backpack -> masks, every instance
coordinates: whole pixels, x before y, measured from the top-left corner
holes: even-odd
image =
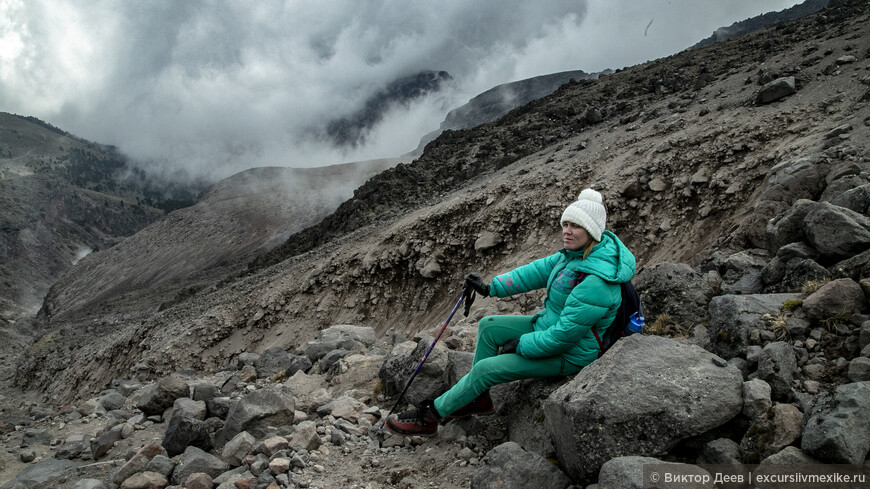
[[[593,332],[600,348],[599,353],[599,358],[618,340],[623,337],[643,331],[644,321],[641,299],[631,281],[620,284],[622,300],[614,320],[605,332],[602,338],[593,327]]]

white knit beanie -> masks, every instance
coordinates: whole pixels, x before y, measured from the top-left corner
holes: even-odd
[[[606,210],[602,203],[602,197],[600,193],[592,189],[587,188],[582,191],[578,197],[578,200],[569,205],[563,213],[560,222],[563,226],[565,222],[569,222],[579,225],[584,228],[595,241],[601,241],[602,233],[605,228],[606,220]]]

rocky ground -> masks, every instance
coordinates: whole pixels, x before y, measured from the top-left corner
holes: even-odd
[[[3,411],[6,450],[0,453],[0,482],[39,464],[22,459],[55,460],[65,444],[88,446],[71,459],[91,467],[63,472],[56,487],[69,487],[91,475],[107,484],[119,466],[166,451],[161,470],[198,465],[185,456],[205,457],[188,447],[218,443],[211,451],[228,467],[227,426],[246,426],[227,409],[183,416],[143,408],[142,398],[168,377],[189,382],[171,400],[199,397],[193,385],[208,384],[214,396],[252,403],[257,392],[293,392],[270,429],[250,424],[255,447],[241,466],[267,487],[284,466],[253,474],[273,459],[289,460],[291,475],[274,481],[277,487],[487,487],[513,476],[505,487],[522,487],[518,473],[554,478],[553,486],[624,480],[639,461],[624,453],[686,463],[816,461],[859,464],[867,457],[867,391],[869,200],[868,127],[870,24],[866,5],[859,2],[769,30],[616,72],[595,82],[574,83],[495,122],[442,135],[414,162],[378,174],[321,224],[307,229],[250,266],[247,273],[213,284],[156,313],[142,314],[142,303],[105,309],[86,287],[55,287],[37,324],[45,333],[28,347],[5,350]],[[610,226],[637,255],[641,269],[636,281],[648,307],[651,334],[627,339],[574,379],[509,385],[497,397],[499,416],[448,425],[435,441],[399,441],[369,427],[388,409],[396,380],[381,368],[393,357],[411,364],[425,332],[439,324],[457,298],[462,275],[474,269],[487,277],[558,249],[557,219],[566,205],[587,185],[604,191]],[[423,386],[454,379],[473,344],[474,320],[487,314],[531,312],[540,306],[540,293],[507,300],[480,300],[471,316],[443,340],[444,357],[438,372],[417,382]],[[354,346],[327,370],[306,349],[322,329],[339,324],[363,325],[379,340]],[[276,347],[293,361],[314,364],[308,374],[261,375],[242,365]],[[93,439],[114,418],[121,438],[95,462]],[[557,419],[592,437],[602,425],[621,434],[581,441],[558,435]],[[857,449],[838,447],[823,432],[840,433],[839,418],[866,428],[847,432]],[[576,411],[607,401],[613,414],[595,413],[595,427],[579,422]],[[313,428],[322,449],[291,447]],[[121,410],[98,401],[111,388],[124,399]],[[167,438],[183,424],[189,434],[168,453]],[[45,432],[40,441],[21,449],[27,429]],[[135,458],[131,453],[156,437],[163,444]],[[264,445],[277,434],[291,446],[273,451]],[[596,459],[570,451],[587,443],[595,444]],[[663,406],[652,393],[680,386]],[[339,400],[350,405],[346,417],[334,413]],[[708,376],[721,380],[716,390],[703,383]],[[7,485],[26,487],[27,473]],[[628,395],[649,400],[625,407]],[[531,464],[522,470],[504,470],[522,461]],[[90,307],[66,306],[66,296]],[[639,379],[636,371],[657,373]]]

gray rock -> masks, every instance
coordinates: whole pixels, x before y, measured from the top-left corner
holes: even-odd
[[[236,368],[239,370],[246,366],[253,366],[256,361],[260,358],[260,354],[249,352],[243,352],[237,357],[236,362]]]
[[[121,409],[126,401],[126,397],[116,390],[109,390],[97,399],[99,403],[103,406],[105,410],[110,411]]]
[[[793,243],[797,243],[802,241],[806,238],[804,222],[806,216],[814,209],[820,205],[818,202],[806,199],[798,199],[785,213],[769,221],[766,228],[766,234],[768,245],[768,250],[775,254],[780,248]]]
[[[859,187],[853,188],[839,195],[831,200],[831,204],[849,209],[866,216],[870,214],[870,184],[866,184]]]
[[[828,170],[827,166],[819,163],[819,157],[801,157],[784,161],[774,166],[768,173],[767,180],[759,200],[777,202],[792,207],[782,216],[773,220],[773,224],[795,211],[794,206],[799,206],[815,204],[814,200],[818,198],[825,186],[825,176]],[[767,247],[773,254],[777,247]],[[797,239],[780,243],[785,244],[801,240]],[[803,215],[806,215],[806,211],[801,211]],[[802,215],[798,223],[803,220]]]
[[[832,260],[841,260],[849,258],[870,248],[870,218],[849,209],[822,202],[813,208],[804,218],[804,224],[807,241],[819,252],[820,256]]]
[[[477,239],[474,244],[474,249],[478,251],[486,250],[494,247],[502,243],[503,241],[501,234],[489,231],[484,231]]]
[[[232,400],[228,397],[216,397],[206,401],[208,417],[216,417],[221,419],[225,419],[231,406]]]
[[[240,432],[247,431],[256,437],[261,437],[266,435],[265,428],[271,425],[277,427],[293,424],[295,415],[295,400],[291,393],[287,392],[279,386],[275,386],[256,391],[240,399],[233,404],[227,416],[226,422],[216,441],[216,446],[221,447]]]
[[[800,292],[806,283],[812,281],[824,281],[829,280],[832,276],[830,272],[812,259],[806,258],[796,258],[788,261],[785,267],[784,274],[778,285],[773,289],[782,292]]]
[[[654,336],[632,335],[618,342],[605,356],[586,367],[570,382],[556,390],[545,402],[546,425],[554,441],[559,460],[572,477],[579,480],[591,480],[605,461],[624,453],[652,456],[663,455],[683,440],[708,431],[725,423],[741,412],[743,380],[740,370],[701,348]]]
[[[321,441],[317,431],[316,423],[312,421],[303,421],[297,425],[290,444],[291,448],[297,451],[302,450],[310,451],[315,450],[321,445]]]
[[[376,336],[373,328],[367,327],[348,325],[336,325],[320,331],[314,340],[309,342],[305,349],[306,356],[313,361],[319,360],[329,352],[338,349],[345,349],[351,351],[364,349],[372,346],[376,340]]]
[[[207,474],[213,478],[217,477],[230,468],[227,464],[219,458],[195,447],[188,447],[181,456],[180,460],[171,477],[171,483],[177,485],[183,484],[191,474],[200,472]]]
[[[90,447],[94,460],[98,460],[108,453],[109,450],[114,446],[115,442],[122,440],[122,434],[121,430],[106,430],[90,441]]]
[[[246,465],[230,470],[213,479],[213,483],[218,485],[217,489],[238,489],[234,482],[241,480],[251,479],[255,478]],[[223,485],[227,484],[227,486]]]
[[[644,480],[644,466],[662,466],[673,467],[672,473],[684,475],[710,476],[710,481],[714,480],[707,471],[695,465],[666,462],[652,457],[632,456],[620,456],[607,461],[601,468],[598,478],[598,489],[663,489],[677,487],[704,487],[701,485],[681,484],[677,486],[672,482],[666,482],[663,477],[656,482],[650,480]],[[542,486],[529,486],[533,487],[544,487]]]
[[[859,282],[867,283],[867,277],[870,277],[870,248],[866,251],[858,254],[850,258],[837,263],[828,268],[833,277],[844,278],[848,277]],[[863,286],[866,294],[870,295],[870,284]]]
[[[798,370],[797,362],[794,351],[791,345],[785,342],[778,342],[770,343],[763,348],[758,367],[758,378],[767,382],[771,386],[772,399],[788,401],[792,395],[792,385]]]
[[[60,447],[55,453],[55,458],[60,459],[71,459],[78,458],[86,449],[90,449],[90,437],[83,434],[74,434],[68,436]]]
[[[857,382],[870,381],[870,358],[862,357],[857,357],[850,361],[847,375],[851,382]]]
[[[115,485],[120,485],[134,474],[144,471],[151,459],[160,454],[164,454],[164,449],[156,443],[150,443],[139,449],[136,454],[127,461],[113,476],[112,480]]]
[[[785,290],[777,286],[784,279],[786,268],[786,263],[780,257],[776,256],[761,270],[760,276],[763,283],[767,288],[763,290],[767,292],[779,292]]]
[[[870,342],[870,321],[864,321],[861,325],[859,336],[859,347],[862,349],[866,347]]]
[[[488,452],[484,459],[486,464],[478,468],[473,474],[471,484],[471,489],[523,489],[531,487],[566,488],[572,484],[568,476],[543,457],[537,454],[525,451],[520,445],[514,442],[507,442],[497,446]]]
[[[141,396],[138,401],[137,406],[142,412],[149,416],[154,415],[162,415],[166,409],[172,406],[177,398],[189,397],[190,389],[187,383],[177,377],[169,376],[161,379],[156,383],[150,385],[144,388]]]
[[[768,104],[786,97],[797,92],[795,77],[791,76],[777,79],[768,83],[761,88],[756,97],[756,104]]]
[[[725,358],[745,355],[747,347],[751,344],[750,333],[751,329],[764,328],[764,322],[761,318],[766,314],[776,316],[780,313],[780,309],[786,300],[803,298],[798,294],[759,294],[755,295],[727,295],[714,297],[709,304],[711,350]]]
[[[726,272],[723,277],[722,294],[752,294],[761,292],[763,284],[762,279],[762,272],[768,263],[769,257],[764,250],[752,249],[736,253],[728,257],[725,262]]]
[[[177,399],[173,404],[173,416],[180,416],[198,420],[205,420],[207,413],[207,409],[205,401],[194,401],[193,399],[185,397]]]
[[[406,393],[404,400],[409,404],[415,405],[427,399],[434,399],[447,390],[448,386],[446,382],[448,363],[448,349],[439,342],[435,346],[413,382]],[[404,388],[412,372],[423,357],[434,338],[425,336],[419,340],[416,348],[411,352],[388,358],[380,368],[378,376],[384,387],[384,395],[395,396]]]
[[[648,322],[663,314],[668,314],[677,324],[689,325],[704,321],[708,314],[708,305],[711,299],[719,293],[718,283],[711,284],[707,276],[697,271],[688,265],[680,263],[661,262],[643,269],[634,279],[634,283],[644,302],[644,312]]]
[[[168,480],[175,466],[170,458],[161,454],[157,454],[148,463],[145,469],[147,471],[158,473],[164,476]]]
[[[780,247],[776,252],[776,257],[787,263],[793,259],[816,259],[818,255],[815,249],[806,243],[801,241],[802,242],[793,242]]]
[[[280,374],[287,378],[299,371],[307,372],[311,368],[312,364],[310,358],[290,354],[280,347],[276,347],[266,350],[254,364],[258,379],[268,379]]]
[[[452,386],[471,370],[474,356],[473,352],[457,351],[449,351],[446,373],[446,381],[448,385]]]
[[[219,387],[213,384],[205,383],[200,383],[193,386],[192,400],[197,401],[202,401],[206,403],[209,401],[222,395]]]
[[[223,460],[233,467],[238,467],[254,446],[256,439],[249,433],[243,431],[232,438],[224,447],[221,454]]]
[[[831,281],[803,300],[802,309],[808,318],[812,320],[824,320],[839,316],[850,317],[853,311],[864,309],[867,301],[861,288],[856,282],[848,278]]]
[[[798,465],[803,464],[807,465],[820,463],[819,461],[805,454],[798,448],[794,446],[788,446],[779,452],[768,457],[761,461],[759,465]]]
[[[731,439],[725,438],[720,438],[705,444],[703,449],[696,463],[701,464],[732,464],[736,465],[741,463],[740,449],[740,445]]]
[[[544,417],[543,405],[540,399],[546,399],[557,389],[567,382],[566,378],[556,377],[543,379],[528,379],[495,386],[491,391],[491,395],[500,412],[500,417],[508,427],[509,440],[518,443],[526,449],[545,456],[555,451],[552,438],[547,430],[542,429],[541,422]]]
[[[348,350],[342,348],[340,349],[332,350],[324,356],[320,361],[320,366],[321,372],[326,372],[337,362],[341,359],[345,357],[349,352]]]
[[[37,488],[41,489],[45,487],[46,482],[55,477],[69,472],[81,465],[81,462],[74,462],[70,460],[63,460],[50,458],[43,461],[29,465],[16,475],[13,482],[18,482],[22,484],[18,487]]]
[[[114,388],[125,397],[128,397],[141,388],[141,385],[138,381],[129,379],[124,379],[113,383]]]
[[[187,447],[192,446],[206,450],[211,450],[214,446],[214,440],[210,431],[206,423],[200,420],[187,417],[180,413],[172,416],[166,428],[163,440],[162,445],[170,456],[174,456],[183,453]]]
[[[21,440],[20,447],[27,447],[35,444],[39,444],[48,446],[52,439],[52,435],[44,430],[32,428],[25,428]]]
[[[76,482],[72,487],[72,489],[108,489],[107,485],[101,481],[96,479],[83,479]]]
[[[800,449],[806,454],[826,463],[859,464],[863,463],[870,448],[870,382],[858,382],[838,386],[832,396],[822,395],[813,410],[805,426]]]
[[[740,445],[741,458],[745,463],[756,464],[762,460],[780,451],[800,438],[803,415],[796,407],[790,404],[776,404],[763,415],[756,417],[752,424],[745,434]]]
[[[743,392],[744,400],[742,413],[751,420],[767,412],[768,408],[772,407],[771,394],[771,388],[769,384],[763,380],[757,378],[743,383]]]

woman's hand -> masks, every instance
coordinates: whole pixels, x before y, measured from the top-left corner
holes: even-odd
[[[490,285],[484,282],[481,278],[479,274],[472,272],[467,275],[464,282],[464,288],[473,290],[482,296],[489,297],[490,291]]]

